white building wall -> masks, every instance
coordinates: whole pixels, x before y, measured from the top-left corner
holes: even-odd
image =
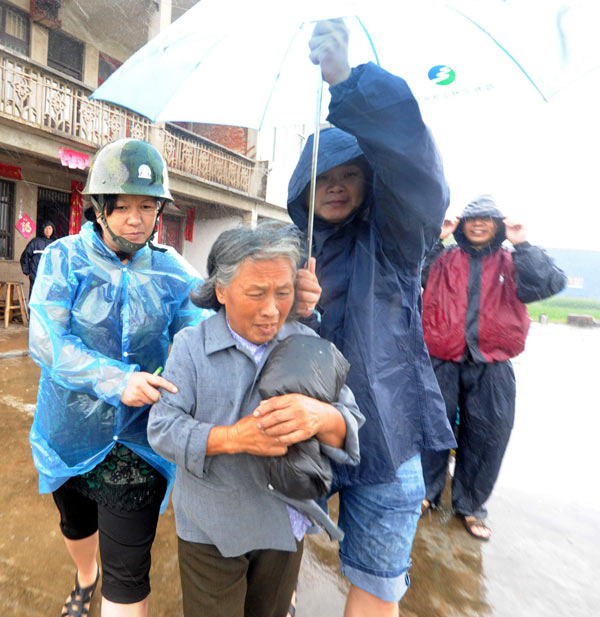
[[[313,133],[314,127],[301,125],[271,129],[263,129],[258,133],[257,146],[257,159],[262,160],[269,160],[269,166],[266,201],[285,208],[287,203],[287,189],[289,180],[308,136]]]
[[[192,243],[184,240],[183,255],[200,273],[202,277],[207,277],[206,264],[208,255],[213,243],[221,232],[242,225],[243,220],[241,216],[229,216],[222,218],[203,218],[202,213],[197,211],[194,227],[194,239]]]

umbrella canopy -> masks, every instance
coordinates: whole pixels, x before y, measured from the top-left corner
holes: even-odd
[[[202,0],[136,53],[92,94],[92,98],[109,101],[137,112],[155,121],[186,121],[243,126],[252,128],[313,123],[318,70],[307,61],[307,44],[316,20],[343,16],[350,31],[350,64],[377,60],[385,69],[406,78],[420,103],[500,92],[512,97],[521,95],[548,98],[572,80],[600,65],[599,44],[591,28],[595,9],[592,0],[566,3],[555,0],[523,0],[517,3],[497,0],[444,2],[433,0],[406,2],[335,0],[305,0],[298,4],[273,0]],[[326,115],[327,101],[325,97],[322,117]]]
[[[421,105],[437,105],[450,101],[460,103],[482,102],[492,99],[547,101],[578,80],[600,68],[600,40],[595,31],[595,26],[600,20],[600,4],[594,0],[575,0],[570,2],[562,0],[460,0],[444,4],[415,3],[402,19],[386,21],[377,16],[366,15],[363,22],[376,44],[383,68],[404,76]]]
[[[94,92],[91,98],[109,101],[137,112],[155,121],[189,121],[240,126],[258,129],[264,126],[310,123],[314,122],[315,98],[321,72],[308,61],[308,43],[316,21],[345,15],[351,38],[350,61],[354,64],[377,60],[368,36],[354,13],[357,3],[351,0],[307,1],[300,3],[289,3],[276,0],[202,0],[134,55]]]

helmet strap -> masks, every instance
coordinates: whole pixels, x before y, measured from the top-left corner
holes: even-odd
[[[97,214],[99,219],[102,223],[104,228],[108,231],[113,241],[120,251],[130,254],[137,252],[150,242],[156,231],[158,217],[162,211],[162,206],[158,209],[154,230],[148,239],[143,243],[134,243],[122,237],[115,234],[109,226],[104,210],[105,205],[104,200],[104,195],[100,194],[97,200],[95,196],[90,196],[90,200]]]

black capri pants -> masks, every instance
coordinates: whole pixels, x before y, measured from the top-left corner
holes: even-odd
[[[81,540],[99,531],[99,545],[102,568],[102,595],[112,602],[122,604],[132,604],[143,600],[150,594],[149,574],[151,565],[151,547],[155,537],[163,491],[159,491],[161,497],[141,510],[129,511],[99,504],[64,484],[52,494],[60,513],[60,528],[65,538],[72,540]]]

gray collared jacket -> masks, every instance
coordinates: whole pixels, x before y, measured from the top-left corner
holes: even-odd
[[[177,395],[162,389],[160,401],[151,408],[148,426],[148,439],[153,448],[165,458],[177,464],[173,502],[178,536],[187,541],[215,545],[224,557],[237,556],[256,549],[296,550],[296,544],[286,507],[287,501],[335,536],[335,526],[314,501],[296,501],[285,500],[269,488],[263,465],[259,464],[258,457],[246,454],[206,456],[208,434],[215,425],[232,425],[243,416],[251,414],[260,401],[257,385],[258,376],[272,350],[278,342],[295,333],[314,334],[312,330],[296,322],[286,322],[268,346],[258,367],[247,351],[233,339],[226,322],[223,308],[218,314],[177,334],[163,376],[178,387]],[[359,462],[358,430],[364,420],[348,387],[344,386],[335,405],[345,419],[347,432],[343,449],[322,445],[323,451],[337,463],[355,465]]]

